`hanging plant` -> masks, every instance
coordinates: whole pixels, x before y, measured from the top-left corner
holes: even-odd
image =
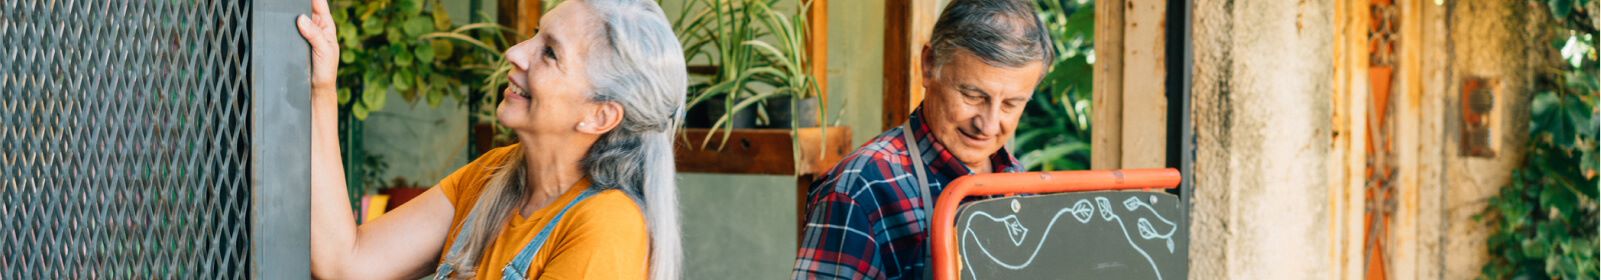
[[[409,103],[425,101],[431,106],[438,106],[446,97],[462,101],[471,93],[465,85],[485,85],[502,62],[501,55],[507,45],[509,29],[489,23],[476,23],[456,27],[438,0],[375,0],[369,1],[339,0],[334,3],[333,16],[337,24],[339,42],[342,48],[338,77],[338,102],[341,108],[359,120],[365,120],[370,113],[383,109],[388,91],[394,90]]]

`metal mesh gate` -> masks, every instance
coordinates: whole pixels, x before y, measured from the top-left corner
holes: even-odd
[[[254,179],[259,132],[253,110],[261,92],[255,88],[252,42],[253,3],[248,0],[0,0],[0,162],[0,279],[169,278],[244,278],[252,272],[256,220],[252,204],[261,181]]]

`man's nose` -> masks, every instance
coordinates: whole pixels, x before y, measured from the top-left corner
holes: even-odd
[[[973,118],[973,127],[979,130],[980,134],[984,136],[997,136],[1000,132],[1000,124],[998,120],[998,113],[993,110],[986,110]]]

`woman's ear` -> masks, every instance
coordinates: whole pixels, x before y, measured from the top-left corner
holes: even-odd
[[[620,125],[624,115],[624,109],[618,102],[609,101],[599,103],[583,117],[578,125],[577,130],[582,133],[600,135],[608,132]]]

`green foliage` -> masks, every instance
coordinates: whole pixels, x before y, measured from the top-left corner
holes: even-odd
[[[340,114],[339,132],[349,193],[357,198],[371,189],[383,188],[384,180],[378,177],[388,165],[383,159],[365,152],[362,137],[362,123],[371,113],[383,109],[389,89],[396,90],[409,104],[424,101],[435,108],[446,98],[478,100],[493,99],[492,89],[505,82],[503,62],[501,55],[506,47],[518,40],[509,29],[489,23],[478,23],[455,26],[438,0],[332,0],[331,6],[341,50],[337,80],[340,87],[337,91]],[[464,90],[468,85],[485,85],[483,94],[474,95],[472,91]]]
[[[383,109],[388,90],[393,89],[411,104],[423,99],[431,106],[437,106],[446,98],[464,99],[470,92],[461,90],[464,86],[485,84],[501,62],[500,54],[511,42],[504,34],[506,29],[492,24],[470,24],[453,29],[452,21],[438,0],[334,0],[332,13],[338,27],[337,34],[342,48],[338,75],[340,108],[362,121],[371,113]]]
[[[1053,39],[1057,56],[1027,107],[1018,127],[1015,143],[1022,162],[1030,171],[1068,170],[1088,169],[1090,158],[1090,126],[1093,67],[1094,9],[1092,2],[1075,0],[1038,0],[1037,5],[1039,16]]]
[[[673,17],[672,23],[684,49],[686,61],[694,62],[703,58],[715,69],[714,73],[694,75],[686,107],[694,107],[714,98],[722,98],[725,114],[713,123],[711,128],[725,130],[719,146],[729,138],[731,115],[770,98],[792,98],[797,101],[814,96],[818,93],[816,78],[811,75],[813,65],[808,61],[806,39],[809,33],[806,13],[812,1],[804,1],[795,14],[785,14],[773,9],[779,0],[692,0],[684,3],[680,13]],[[701,143],[702,147],[708,146],[715,134],[709,134]]]
[[[1601,184],[1597,177],[1597,134],[1601,127],[1601,111],[1597,111],[1597,99],[1601,91],[1595,29],[1588,21],[1587,0],[1550,0],[1545,2],[1562,25],[1560,29],[1566,36],[1553,43],[1553,47],[1559,49],[1568,65],[1536,74],[1536,92],[1531,102],[1530,138],[1522,166],[1513,172],[1512,181],[1489,200],[1488,207],[1474,218],[1490,225],[1493,231],[1487,240],[1492,259],[1481,269],[1483,279],[1598,279],[1598,211],[1597,194]]]

